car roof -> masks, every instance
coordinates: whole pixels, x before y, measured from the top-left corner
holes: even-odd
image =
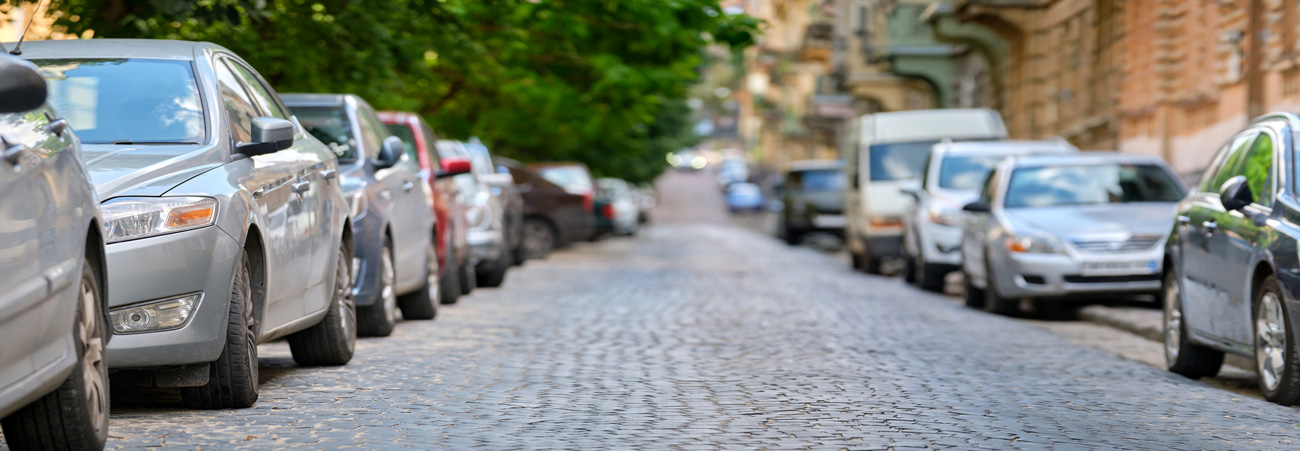
[[[820,160],[804,160],[794,161],[790,163],[787,172],[793,172],[809,170],[839,169],[843,167],[843,162],[840,160],[822,159]]]
[[[1077,152],[1076,148],[1063,139],[1056,140],[989,140],[948,142],[935,145],[934,150],[949,155],[1011,154],[1023,154],[1047,151],[1054,151]]]
[[[291,107],[298,106],[341,106],[345,105],[347,99],[352,94],[314,93],[285,93],[279,95],[285,104]]]
[[[587,168],[585,164],[577,162],[543,162],[539,163],[532,163],[525,166],[530,169],[541,169],[557,167],[579,167],[585,169]]]
[[[53,40],[24,42],[22,49],[24,58],[33,59],[64,58],[144,58],[193,60],[198,49],[205,48],[230,52],[219,45],[207,42],[153,39],[72,39],[70,40]],[[6,48],[13,48],[10,44],[6,43]]]
[[[1090,151],[1074,154],[1048,155],[1036,155],[1012,157],[1013,162],[1016,167],[1029,167],[1067,165],[1082,165],[1111,163],[1134,164],[1155,164],[1167,166],[1163,159],[1152,155],[1132,154],[1113,152],[1103,152]]]

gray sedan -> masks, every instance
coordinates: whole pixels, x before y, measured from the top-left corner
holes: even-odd
[[[64,114],[83,140],[85,162],[102,202],[108,268],[110,323],[116,335],[107,352],[118,383],[181,388],[185,404],[199,408],[248,407],[256,402],[258,390],[257,344],[287,336],[296,362],[306,365],[341,365],[351,360],[356,336],[355,309],[351,296],[350,221],[338,179],[337,161],[329,149],[302,129],[267,83],[242,59],[220,46],[192,41],[94,40],[30,42],[23,53],[43,69],[50,83],[51,103]]]
[[[1046,307],[1062,296],[1083,293],[1156,293],[1160,288],[1164,238],[1173,224],[1175,203],[1184,196],[1185,188],[1163,161],[1153,157],[1099,153],[1010,158],[1000,163],[982,187],[979,199],[963,207],[970,214],[964,221],[961,249],[967,305],[998,313],[1010,313],[1018,307],[1017,299],[1032,298],[1047,302]]]

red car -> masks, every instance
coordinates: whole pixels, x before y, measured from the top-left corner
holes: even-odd
[[[435,230],[440,271],[440,299],[442,304],[454,304],[462,294],[468,291],[461,284],[472,283],[473,275],[466,235],[465,206],[459,201],[458,190],[452,176],[467,173],[471,170],[470,160],[461,158],[440,158],[434,145],[437,141],[437,137],[425,121],[418,114],[407,112],[381,111],[378,115],[393,135],[401,138],[406,145],[406,152],[419,163],[421,177],[434,188],[434,212],[437,219]]]

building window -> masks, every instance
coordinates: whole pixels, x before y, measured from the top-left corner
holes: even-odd
[[[1300,68],[1296,67],[1293,67],[1282,70],[1282,92],[1284,96],[1292,96],[1300,93]]]

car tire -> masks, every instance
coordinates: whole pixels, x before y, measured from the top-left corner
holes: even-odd
[[[505,279],[508,269],[512,266],[510,262],[510,254],[507,252],[502,252],[501,256],[494,260],[488,261],[481,264],[476,269],[476,286],[493,288],[501,286]]]
[[[542,259],[547,257],[554,249],[558,241],[558,234],[555,230],[547,221],[536,218],[529,218],[525,220],[524,243],[523,247],[526,259]]]
[[[373,304],[365,306],[357,306],[357,331],[359,336],[366,336],[383,337],[390,336],[394,331],[399,318],[399,301],[396,292],[396,280],[391,241],[385,237],[380,257],[378,297]]]
[[[476,286],[476,267],[467,259],[463,264],[459,266],[459,287],[462,295],[467,295],[471,293]]]
[[[98,269],[87,260],[83,259],[76,315],[74,341],[78,355],[77,363],[72,372],[58,388],[19,410],[0,420],[8,447],[16,451],[54,449],[83,450],[101,450],[105,445],[108,433],[110,408],[108,369],[105,350],[108,337],[108,329],[102,299],[103,290]]]
[[[1162,289],[1164,309],[1163,320],[1164,337],[1163,344],[1168,370],[1193,379],[1216,376],[1223,364],[1224,352],[1198,345],[1187,339],[1187,328],[1182,309],[1180,290],[1175,272],[1171,270],[1166,274]]]
[[[1290,317],[1285,300],[1275,277],[1268,275],[1258,287],[1253,304],[1256,370],[1258,371],[1260,388],[1267,400],[1281,405],[1290,406],[1300,401],[1300,356],[1290,326]]]
[[[782,222],[781,228],[782,234],[782,240],[787,244],[793,246],[798,245],[800,241],[801,235],[798,230],[791,229]]]
[[[986,261],[985,272],[985,289],[983,290],[983,308],[986,312],[1001,315],[1009,316],[1018,312],[1019,308],[1018,304],[1015,300],[1004,298],[998,291],[992,275],[993,266]]]
[[[963,274],[964,286],[963,294],[964,298],[964,303],[967,307],[983,309],[984,304],[984,290],[974,286],[970,279],[969,274]]]
[[[203,409],[244,408],[253,406],[258,397],[258,364],[256,316],[252,295],[252,267],[248,255],[245,251],[241,256],[233,278],[230,298],[228,304],[228,315],[224,348],[216,361],[209,363],[209,377],[207,383],[201,386],[181,388],[182,402],[190,408]]]
[[[351,252],[342,244],[338,251],[332,296],[327,313],[320,323],[289,336],[288,340],[294,361],[300,366],[335,366],[347,364],[354,355],[357,334],[356,309],[352,293],[351,266]]]
[[[923,290],[938,293],[944,293],[946,272],[939,266],[925,263],[922,259],[914,264],[915,277],[915,284]]]
[[[408,320],[431,320],[436,318],[441,293],[439,268],[437,257],[436,243],[435,239],[431,239],[426,260],[426,273],[425,282],[418,290],[398,297],[398,303],[403,317]]]
[[[446,259],[444,263],[439,289],[440,293],[440,302],[443,306],[457,303],[461,295],[460,280],[460,269],[457,263],[457,255],[455,251],[455,247],[452,243],[452,237],[448,233]]]
[[[868,274],[881,275],[881,263],[879,259],[873,257],[866,253],[854,253],[853,257],[855,261],[855,267],[861,271]]]

